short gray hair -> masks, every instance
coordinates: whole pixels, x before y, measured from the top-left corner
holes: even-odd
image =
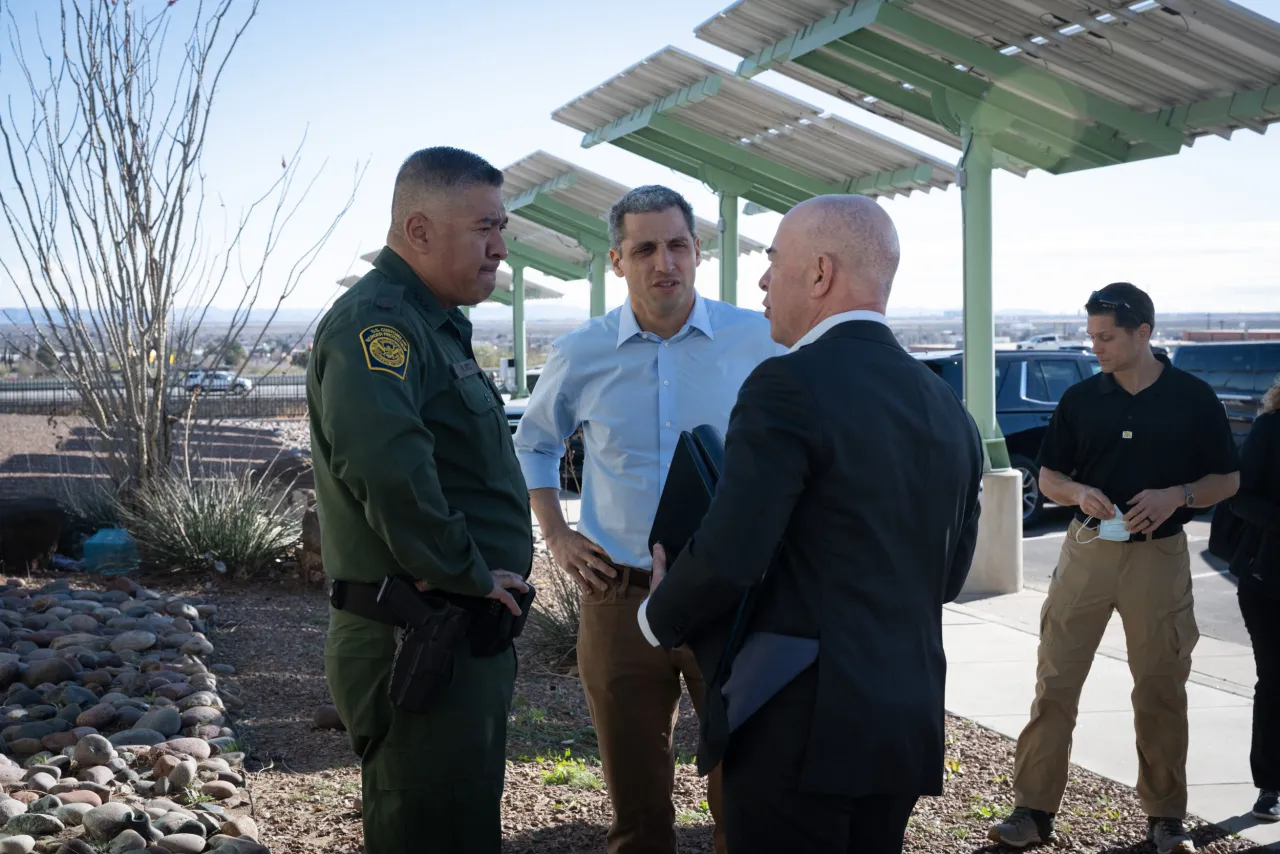
[[[401,225],[413,213],[423,194],[445,192],[476,184],[501,187],[504,180],[504,174],[481,157],[469,151],[453,147],[439,146],[415,151],[403,162],[397,174],[393,191],[392,210],[393,228]]]
[[[695,219],[691,206],[681,194],[667,187],[659,185],[644,185],[631,190],[619,199],[608,211],[608,222],[610,242],[613,249],[620,250],[622,240],[625,238],[624,219],[627,214],[636,213],[660,212],[675,207],[680,209],[686,222],[691,237],[696,235]]]

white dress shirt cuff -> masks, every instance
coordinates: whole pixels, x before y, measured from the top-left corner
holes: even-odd
[[[638,621],[642,634],[651,646],[657,647],[661,644],[651,630],[646,614],[647,605],[649,601],[647,597],[641,604],[638,611],[637,616]]]

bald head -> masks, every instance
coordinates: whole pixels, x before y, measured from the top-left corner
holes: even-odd
[[[891,218],[874,200],[861,195],[832,195],[816,197],[795,206],[784,216],[770,251],[771,266],[760,284],[768,293],[765,303],[776,340],[789,346],[825,317],[851,310],[885,311],[899,262],[899,240]]]
[[[849,289],[857,302],[879,304],[881,312],[887,304],[899,261],[899,242],[895,226],[886,212],[872,199],[859,195],[831,195],[816,197],[799,204],[786,215],[795,218],[808,250],[814,255],[829,255],[834,263],[834,288]]]

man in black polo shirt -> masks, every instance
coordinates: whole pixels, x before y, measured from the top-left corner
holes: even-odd
[[[992,841],[1019,848],[1053,841],[1053,820],[1064,793],[1079,696],[1097,647],[1114,609],[1121,613],[1135,686],[1132,696],[1139,762],[1138,793],[1149,819],[1148,837],[1162,854],[1195,852],[1183,825],[1187,796],[1185,769],[1188,737],[1185,685],[1190,672],[1192,650],[1199,636],[1194,616],[1190,561],[1183,526],[1199,511],[1234,495],[1239,482],[1237,454],[1224,409],[1209,386],[1151,352],[1154,306],[1147,294],[1129,283],[1115,283],[1092,294],[1087,305],[1089,334],[1103,372],[1068,389],[1057,407],[1040,451],[1040,487],[1050,501],[1077,508],[1042,610],[1036,693],[1029,720],[1018,741],[1014,778],[1015,810],[989,833]]]

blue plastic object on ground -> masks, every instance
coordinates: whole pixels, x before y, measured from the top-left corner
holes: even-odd
[[[105,528],[85,540],[83,561],[86,572],[112,575],[130,572],[139,569],[139,555],[135,539],[126,530],[117,528]]]

